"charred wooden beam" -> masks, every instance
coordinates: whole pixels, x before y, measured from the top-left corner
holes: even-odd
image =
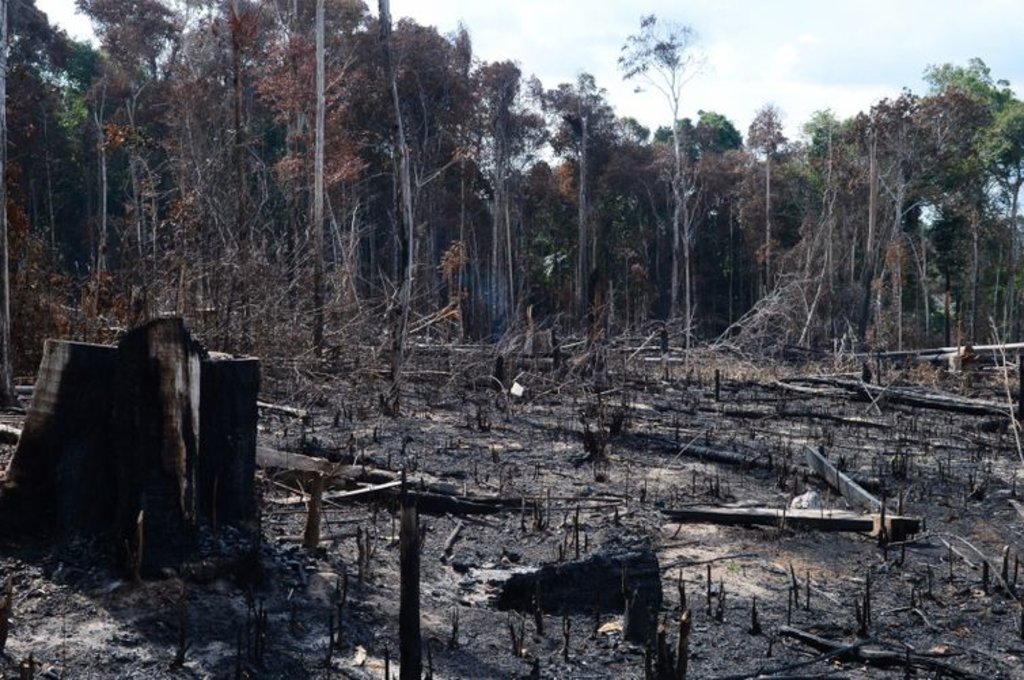
[[[805,447],[805,456],[807,465],[817,474],[831,486],[837,490],[845,499],[854,505],[865,509],[871,512],[881,512],[881,502],[830,462],[821,454],[810,447]]]

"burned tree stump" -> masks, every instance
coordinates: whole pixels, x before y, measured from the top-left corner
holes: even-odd
[[[47,340],[44,347],[31,408],[28,412],[17,448],[0,491],[0,536],[34,535],[43,532],[76,533],[109,529],[113,509],[114,470],[109,452],[111,416],[114,392],[112,379],[117,363],[117,349],[109,346]]]
[[[116,523],[119,538],[126,541],[135,537],[137,516],[144,512],[144,533],[158,540],[147,540],[142,558],[143,569],[180,562],[194,547],[198,524],[197,486],[200,424],[200,373],[202,348],[191,339],[181,319],[166,319],[150,323],[127,334],[119,343],[114,405],[118,505]]]
[[[258,416],[257,400],[260,383],[260,362],[253,358],[237,358],[212,352],[201,364],[199,469],[200,517],[216,526],[221,523],[234,524],[255,518],[257,501],[253,484],[256,466],[256,427]]]
[[[191,336],[181,318],[155,320],[126,334],[117,347],[47,340],[33,399],[20,441],[0,490],[0,537],[85,536],[112,539],[116,549],[130,553],[135,545],[145,549],[138,557],[144,570],[179,565],[196,546],[200,522],[242,523],[255,517],[254,487],[256,414],[259,368],[257,360],[211,357]],[[139,517],[145,538],[140,541]]]
[[[619,613],[627,610],[627,598],[633,633],[627,639],[644,645],[649,632],[655,629],[663,598],[659,565],[655,552],[648,545],[609,545],[584,559],[556,565],[547,565],[531,572],[514,574],[502,584],[495,603],[498,610],[515,610],[528,613],[538,606],[545,612],[560,613]]]

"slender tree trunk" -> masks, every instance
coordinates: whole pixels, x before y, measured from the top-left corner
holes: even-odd
[[[516,315],[515,289],[515,282],[513,262],[512,233],[511,224],[510,193],[506,175],[505,198],[504,205],[505,241],[507,272],[507,286],[508,312],[510,316]]]
[[[674,106],[672,128],[673,150],[672,199],[672,255],[670,285],[670,318],[677,319],[679,312],[679,306],[678,301],[679,291],[680,249],[680,227],[682,208],[682,165],[681,150],[678,129],[676,108]],[[686,336],[685,341],[688,347],[689,335],[689,324],[690,312],[687,301],[687,306],[685,310],[685,325]],[[688,301],[689,288],[686,296]]]
[[[683,213],[682,217],[683,225],[682,233],[684,261],[684,312],[685,316],[684,323],[684,349],[690,349],[692,342],[692,320],[693,316],[692,301],[692,252],[691,243],[692,217],[689,210],[685,210],[686,206],[681,203],[680,208]]]
[[[229,298],[224,311],[225,324],[224,333],[225,347],[231,347],[231,318],[236,306],[236,295],[239,300],[237,304],[241,314],[242,348],[247,345],[250,328],[249,291],[246,279],[250,255],[251,237],[247,212],[248,205],[246,183],[245,152],[246,138],[243,117],[243,93],[242,34],[237,28],[232,31],[233,111],[233,163],[236,175],[236,214],[234,239],[237,239],[239,267],[229,275]],[[234,25],[240,25],[241,21],[237,0],[231,0],[231,11],[236,20]]]
[[[971,217],[972,258],[971,273],[971,302],[970,335],[972,341],[977,342],[978,295],[979,285],[979,274],[980,270],[979,261],[980,255],[979,251],[980,229],[978,213],[977,209],[973,209]]]
[[[324,179],[325,96],[324,91],[325,70],[324,25],[324,0],[317,0],[316,9],[316,105],[313,212],[311,228],[313,248],[313,339],[314,353],[318,358],[322,355],[324,340],[324,306],[325,302],[324,287]]]
[[[381,41],[384,54],[385,67],[396,123],[397,144],[400,155],[399,173],[403,229],[400,238],[402,249],[404,270],[399,302],[400,310],[393,338],[391,403],[393,411],[398,412],[400,400],[401,376],[404,365],[413,278],[413,258],[415,250],[415,240],[409,153],[404,128],[391,49],[391,20],[388,0],[379,0],[379,11],[381,27]]]
[[[99,230],[96,263],[96,273],[103,273],[107,272],[108,224],[108,214],[107,210],[108,192],[107,158],[106,153],[106,136],[104,124],[104,111],[106,88],[106,80],[104,76],[98,108],[94,112],[94,121],[97,132],[97,151],[98,155],[100,180],[99,193]]]
[[[765,175],[765,267],[765,285],[764,294],[767,295],[771,289],[772,285],[771,272],[771,161],[771,152],[766,154]]]
[[[1016,317],[1017,279],[1017,253],[1019,240],[1017,223],[1018,203],[1021,185],[1019,181],[1011,190],[1011,205],[1009,217],[1009,258],[1007,288],[1003,328],[1003,338],[1011,337]]]
[[[578,316],[581,321],[586,317],[588,306],[588,281],[591,265],[589,261],[590,244],[587,185],[587,158],[588,124],[587,116],[583,114],[582,119],[581,147],[579,159],[578,218],[577,270],[576,275]]]
[[[13,375],[11,351],[11,326],[8,234],[6,176],[7,162],[7,149],[6,86],[8,42],[8,0],[0,0],[0,279],[0,358],[0,408],[15,405],[17,401],[13,385]]]
[[[877,145],[876,138],[872,136],[869,151],[869,195],[866,244],[864,254],[864,267],[862,280],[863,294],[858,336],[862,341],[866,340],[867,331],[871,317],[871,289],[875,274],[877,262],[876,252],[874,241],[876,227],[878,196]]]

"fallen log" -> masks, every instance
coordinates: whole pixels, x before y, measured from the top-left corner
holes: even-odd
[[[299,474],[305,478],[314,474],[324,474],[328,485],[339,480],[380,484],[398,479],[398,473],[355,465],[337,464],[325,459],[263,446],[256,446],[256,465],[261,468],[281,470]]]
[[[533,612],[537,608],[551,614],[624,612],[629,597],[632,635],[627,634],[628,639],[645,645],[656,624],[663,598],[660,571],[656,554],[647,544],[606,546],[586,558],[555,565],[547,565],[533,571],[514,574],[502,583],[495,599],[495,606],[500,610],[516,610],[522,612]]]
[[[915,407],[941,410],[972,415],[994,415],[1008,417],[1011,408],[1006,403],[956,396],[948,394],[894,386],[880,386],[860,381],[826,377],[799,377],[782,379],[785,384],[800,383],[837,387],[865,401],[881,401]]]
[[[778,634],[798,641],[820,652],[834,655],[832,659],[843,662],[862,663],[874,667],[885,668],[896,667],[908,669],[913,668],[935,674],[939,677],[957,678],[967,680],[982,680],[986,677],[951,665],[943,661],[906,650],[900,651],[881,649],[864,645],[848,645],[821,637],[787,625],[779,626]]]
[[[627,442],[633,441],[633,445],[640,447],[644,444],[655,444],[667,452],[696,459],[700,461],[739,466],[750,469],[754,468],[772,470],[781,460],[769,452],[758,452],[744,453],[694,444],[681,444],[672,438],[646,434],[627,434],[621,436],[622,441]],[[877,478],[867,478],[854,475],[847,476],[863,488],[878,488],[881,484]]]
[[[868,353],[854,355],[864,359],[892,359],[912,357],[924,358],[933,356],[948,355],[955,353],[961,353],[968,348],[975,354],[991,352],[996,353],[1024,350],[1024,342],[1015,343],[980,345],[965,345],[922,349],[891,351],[887,351],[868,354]]]
[[[297,419],[305,423],[309,421],[310,416],[308,412],[304,409],[275,404],[262,401],[258,401],[257,406],[259,410],[269,413],[273,413],[290,417]]]
[[[712,506],[696,506],[687,508],[662,510],[662,514],[672,521],[679,523],[704,523],[725,526],[765,526],[833,532],[864,533],[877,536],[883,524],[882,515],[878,514],[863,515],[848,511],[817,509],[806,510],[757,507],[753,508],[747,507],[739,508]],[[883,520],[889,540],[900,541],[920,531],[920,518],[886,515]]]
[[[257,447],[257,464],[261,467],[278,469],[301,473],[305,475],[324,474],[328,483],[348,485],[367,483],[377,485],[334,494],[324,493],[324,500],[334,502],[355,497],[398,499],[399,473],[384,470],[370,469],[359,466],[335,464],[326,460],[265,447]],[[424,514],[437,515],[447,514],[464,515],[494,514],[508,509],[520,509],[524,504],[524,499],[493,496],[472,496],[459,494],[451,484],[421,480],[411,484],[406,493],[416,501],[418,511]],[[301,496],[277,501],[280,505],[303,502]],[[532,508],[534,501],[527,503]]]
[[[844,473],[840,471],[820,454],[810,447],[805,447],[805,458],[808,466],[825,481],[834,488],[849,502],[854,505],[876,513],[881,511],[881,502]]]

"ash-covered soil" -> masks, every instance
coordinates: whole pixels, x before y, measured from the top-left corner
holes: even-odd
[[[768,371],[709,353],[666,365],[631,352],[609,353],[604,375],[574,369],[560,376],[523,368],[520,399],[494,388],[488,360],[475,361],[452,350],[424,349],[411,360],[400,417],[384,416],[379,406],[389,384],[370,368],[353,364],[305,368],[264,363],[264,401],[309,410],[309,423],[265,408],[260,417],[260,445],[377,472],[406,470],[410,486],[450,497],[508,501],[491,514],[422,511],[421,615],[425,666],[435,678],[644,678],[647,650],[622,639],[622,611],[540,615],[496,610],[494,592],[513,573],[585,557],[611,544],[651,545],[662,571],[667,642],[674,650],[682,592],[692,613],[688,678],[799,677],[1024,677],[1020,566],[1024,520],[1014,505],[1022,461],[1009,419],[859,399],[840,389],[778,382],[784,376],[841,373],[835,365],[778,366]],[[239,559],[249,539],[229,527],[204,535],[206,563],[131,583],[100,546],[76,542],[3,547],[0,573],[13,584],[13,605],[2,668],[10,678],[31,658],[37,678],[379,678],[398,673],[399,558],[396,487],[338,498],[357,486],[339,479],[326,492],[319,548],[302,548],[308,475],[266,467],[258,472],[262,498],[258,561]],[[815,490],[825,508],[846,508],[848,503],[805,468],[806,445],[823,450],[888,504],[889,512],[924,518],[922,533],[887,545],[870,535],[796,530],[788,526],[747,527],[672,523],[662,511],[692,506],[787,507],[795,496]],[[927,367],[889,368],[879,381],[1007,404],[1007,376],[999,369],[979,367],[958,375]],[[729,465],[700,459],[696,450],[739,452],[747,464]],[[796,635],[802,631],[838,644],[846,651],[816,649]],[[760,631],[751,630],[755,600]],[[524,637],[514,650],[511,630]],[[715,369],[722,379],[715,399]]]

